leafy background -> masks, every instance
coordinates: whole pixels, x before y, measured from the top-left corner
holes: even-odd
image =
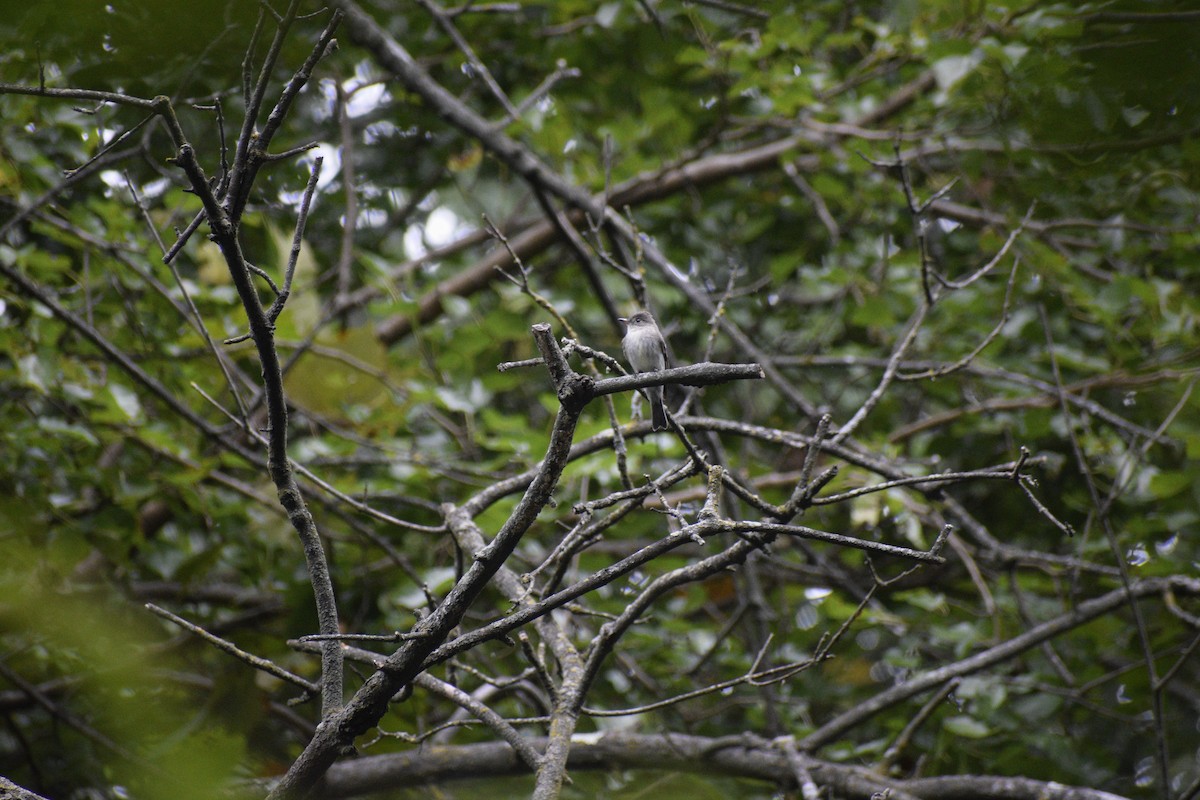
[[[920,200],[950,187],[924,222],[929,255],[950,280],[965,277],[995,256],[1028,213],[1029,224],[988,277],[938,298],[906,355],[906,374],[964,358],[999,324],[999,335],[962,371],[894,383],[854,436],[863,449],[910,473],[980,469],[1033,453],[1038,498],[1078,535],[1068,539],[1011,484],[969,483],[946,490],[1005,550],[964,532],[949,565],[885,589],[826,662],[775,688],[772,702],[745,685],[625,724],[709,735],[803,733],[913,672],[967,656],[1117,585],[1118,561],[1136,577],[1197,573],[1197,397],[1197,34],[1186,4],[764,3],[738,14],[701,4],[564,2],[461,15],[455,23],[510,98],[528,97],[555,68],[577,69],[502,128],[572,183],[597,193],[672,167],[796,137],[783,157],[633,201],[622,212],[714,301],[729,291],[723,314],[769,354],[811,404],[843,424],[867,398],[923,296],[920,246],[894,162],[898,148]],[[140,604],[153,601],[310,677],[319,665],[284,642],[316,629],[307,574],[267,476],[186,422],[43,304],[9,281],[0,284],[0,386],[3,673],[0,772],[51,797],[127,784],[146,796],[280,771],[307,741],[314,709],[285,707],[288,690],[149,615]],[[316,141],[318,149],[263,170],[241,235],[251,261],[278,277],[314,153],[326,158],[292,298],[277,328],[292,411],[292,456],[341,490],[414,523],[440,524],[439,502],[461,503],[495,480],[539,461],[557,400],[539,369],[495,369],[535,354],[528,327],[549,315],[499,274],[467,297],[445,296],[434,316],[414,323],[422,297],[497,246],[480,232],[484,216],[513,237],[543,212],[522,178],[393,82],[367,52],[342,36],[275,141],[278,151]],[[0,94],[0,225],[24,208],[35,212],[4,230],[0,255],[230,438],[241,436],[195,387],[228,409],[232,400],[129,191],[136,186],[154,228],[170,242],[200,208],[170,163],[170,142],[154,122],[129,140],[126,157],[40,200],[115,135],[142,121],[137,110]],[[1153,767],[1151,693],[1137,628],[1127,608],[957,686],[898,766],[927,774],[1016,774],[1142,796],[1174,796],[1196,779],[1199,705],[1194,658],[1167,687],[1161,722],[1174,755],[1168,795]],[[242,65],[258,9],[247,3],[36,3],[7,8],[0,81],[170,96],[210,175],[218,170],[222,131],[209,105],[219,96],[230,141],[240,124]],[[616,708],[651,701],[746,671],[769,630],[781,660],[812,654],[819,636],[850,618],[870,578],[861,554],[780,542],[761,568],[766,614],[720,638],[748,587],[739,576],[715,578],[674,594],[624,640],[588,705]],[[457,558],[449,538],[391,528],[314,491],[310,499],[328,546],[347,630],[406,630],[427,598],[449,590]],[[930,545],[944,509],[937,497],[897,489],[809,510],[804,525],[918,547]],[[436,80],[486,118],[505,113],[447,34],[420,7],[379,3],[369,9]],[[527,258],[531,286],[566,317],[585,344],[617,354],[620,332],[566,248],[556,244]],[[246,321],[215,246],[194,236],[177,267],[212,337],[242,334]],[[706,390],[704,414],[806,434],[816,423],[770,385],[742,383]],[[645,288],[680,364],[709,353],[710,317],[650,267]],[[783,503],[802,453],[776,442],[720,436],[724,463]],[[1155,600],[1140,607],[1160,675],[1196,637],[1196,618]],[[610,450],[574,461],[558,490],[559,511],[622,486]],[[873,764],[912,711],[875,717],[822,755]],[[592,570],[665,530],[661,513],[631,514],[578,567]],[[348,285],[373,299],[333,315],[349,185],[357,203]],[[654,437],[630,444],[630,475],[655,472],[683,456],[677,442]],[[423,732],[448,712],[420,696],[386,716],[383,729]],[[543,516],[518,554],[528,569],[572,523],[567,513]],[[324,16],[304,21],[282,51],[278,87],[307,52]],[[645,574],[588,597],[594,611],[618,614]],[[627,278],[602,268],[600,284],[622,312],[636,304]],[[520,649],[493,642],[479,658],[519,671]],[[829,494],[878,480],[843,463]],[[727,335],[712,338],[711,360],[750,361]],[[1093,404],[1064,415],[1054,375]],[[610,428],[599,404],[585,414],[578,440]],[[908,103],[874,118],[900,88],[930,74]],[[259,375],[252,347],[225,347],[245,376]],[[494,532],[515,502],[508,498],[476,520]],[[147,777],[146,760],[184,779],[167,789]],[[52,714],[19,681],[37,684],[55,700]],[[530,713],[517,695],[499,701],[506,715]],[[1122,16],[1180,11],[1182,23]],[[338,85],[347,96],[349,119],[336,115]],[[408,746],[384,739],[370,753]]]

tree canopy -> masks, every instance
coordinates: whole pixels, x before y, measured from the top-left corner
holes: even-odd
[[[1200,15],[1186,3],[593,1],[99,4],[71,0],[8,5],[0,59],[0,486],[0,691],[3,797],[422,796],[604,797],[1193,798],[1200,794],[1200,561],[1197,220],[1200,209]],[[633,377],[621,355],[622,317],[648,308],[668,339],[670,369]],[[654,432],[639,388],[665,385],[671,430]]]

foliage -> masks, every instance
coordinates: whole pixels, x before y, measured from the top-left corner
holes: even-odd
[[[281,10],[248,3],[30,4],[10,9],[0,64],[0,410],[6,445],[0,500],[0,680],[0,773],[45,795],[209,796],[214,788],[282,775],[319,736],[319,692],[255,669],[143,607],[152,602],[316,685],[323,678],[319,644],[294,641],[329,628],[314,609],[314,577],[265,443],[276,397],[264,381],[263,340],[221,343],[253,332],[228,243],[203,223],[167,266],[162,257],[204,209],[171,125],[151,106],[43,89],[167,98],[218,199],[241,168],[236,144],[256,141],[289,81],[314,51],[321,59],[280,125],[241,208],[228,206],[246,262],[293,290],[267,337],[282,361],[288,455],[325,550],[343,633],[385,635],[432,623],[477,562],[471,525],[492,542],[529,497],[540,503],[504,568],[444,634],[450,644],[673,536],[704,533],[597,585],[556,612],[427,665],[425,676],[473,695],[539,744],[576,733],[569,770],[609,770],[561,796],[631,796],[669,778],[648,769],[724,772],[747,798],[813,781],[835,795],[866,796],[887,786],[919,796],[925,776],[1022,776],[1139,797],[1193,797],[1197,786],[1196,531],[1200,515],[1196,254],[1199,27],[1187,4],[911,3],[526,2],[445,9],[425,1],[346,9],[336,48],[314,49],[332,11],[303,2],[272,52]],[[592,350],[619,355],[620,313],[651,306],[667,334],[676,364],[762,362],[767,377],[667,390],[680,431],[656,435],[610,394],[583,407],[553,498],[535,493],[571,401],[548,371],[530,325],[550,322],[579,374],[616,375]],[[355,745],[367,757],[458,745],[458,778],[519,770],[481,756],[501,735],[419,680],[384,707]],[[711,738],[713,750],[645,764],[655,734]],[[414,58],[405,74],[353,19],[372,19]],[[905,549],[889,555],[805,537],[799,525]],[[357,761],[346,757],[329,774],[328,792],[352,791]],[[374,668],[349,649],[346,692],[357,692]],[[312,199],[297,259],[291,243],[304,200]],[[594,681],[572,682],[574,656],[595,666]],[[415,643],[347,641],[386,655]],[[1062,628],[1006,652],[1020,637],[1063,619]],[[604,639],[641,599],[647,603],[616,640]],[[864,708],[929,676],[927,689]],[[548,756],[536,787],[557,796]],[[264,278],[253,277],[262,306],[277,300]],[[658,793],[702,793],[692,778]],[[392,787],[425,780],[397,771]]]

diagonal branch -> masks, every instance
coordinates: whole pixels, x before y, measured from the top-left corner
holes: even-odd
[[[586,387],[590,380],[571,372],[547,324],[533,325],[533,335],[558,391],[561,405],[540,470],[513,511],[491,542],[477,553],[460,580],[430,614],[419,621],[411,633],[416,634],[383,662],[341,711],[326,720],[312,740],[270,794],[271,799],[304,797],[354,738],[374,726],[387,710],[391,698],[425,669],[425,659],[450,634],[514,549],[550,499],[571,453],[571,443],[581,410],[588,399]]]
[[[915,675],[904,682],[880,693],[850,710],[838,715],[797,743],[803,750],[812,751],[832,742],[859,724],[882,711],[933,689],[954,678],[972,674],[1010,659],[1042,643],[1085,624],[1127,603],[1130,599],[1171,592],[1200,595],[1200,579],[1177,577],[1145,579],[1125,587],[1079,604],[1075,609],[1036,626],[995,646],[953,663]]]

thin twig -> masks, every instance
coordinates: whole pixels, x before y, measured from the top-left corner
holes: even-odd
[[[156,615],[167,620],[211,644],[218,649],[248,664],[254,668],[300,688],[313,695],[319,694],[320,689],[318,685],[284,669],[270,661],[246,652],[232,643],[215,635],[177,615],[152,603],[146,603],[145,608]]]
[[[881,400],[896,374],[900,363],[908,349],[914,341],[931,306],[926,302],[921,302],[919,307],[910,319],[905,331],[895,346],[882,375],[877,385],[851,418],[832,438],[832,443],[839,444],[851,435]]]

